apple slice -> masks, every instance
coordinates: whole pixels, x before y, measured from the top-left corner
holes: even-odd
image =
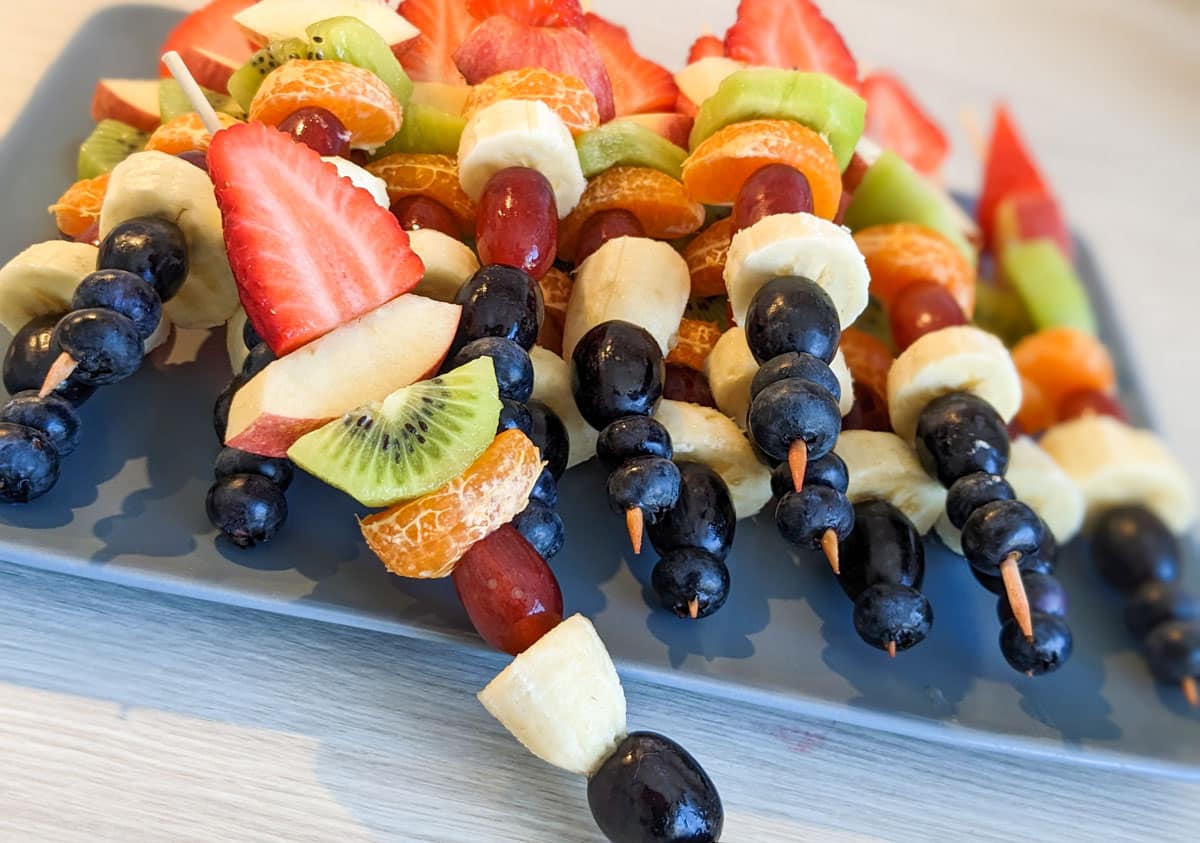
[[[413,91],[410,102],[430,107],[451,115],[461,116],[467,97],[472,89],[468,86],[426,81],[413,81]]]
[[[685,114],[673,112],[659,112],[628,115],[619,119],[631,122],[637,123],[653,131],[672,143],[686,150],[688,146],[690,133],[694,122],[693,118]]]
[[[675,81],[681,94],[697,106],[716,93],[721,83],[733,73],[746,68],[745,63],[722,56],[710,56],[689,64],[675,74]]]
[[[220,55],[202,47],[190,47],[181,53],[182,58],[198,84],[208,89],[220,92],[227,92],[229,78],[244,62]]]
[[[394,391],[436,373],[456,333],[461,307],[410,294],[400,296],[275,361],[237,391],[231,406],[225,444],[253,453],[282,458],[293,442],[351,409],[382,399]]]
[[[264,46],[269,42],[294,38],[305,39],[307,28],[317,22],[339,17],[357,18],[380,35],[394,51],[420,34],[416,28],[381,0],[262,0],[234,16],[233,18],[255,45]]]
[[[159,102],[159,79],[102,79],[96,84],[91,107],[91,118],[97,122],[106,119],[113,119],[125,123],[145,132],[151,132],[160,125]]]

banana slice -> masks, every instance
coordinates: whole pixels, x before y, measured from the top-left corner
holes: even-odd
[[[468,121],[462,133],[458,149],[458,169],[461,186],[472,200],[478,201],[488,181],[496,172],[509,167],[527,167],[537,170],[549,181],[554,191],[559,219],[564,218],[576,207],[587,185],[571,134],[557,114],[542,102],[533,100],[503,100],[478,111]]]
[[[838,381],[840,389],[839,411],[844,418],[854,406],[853,382],[852,375],[840,347],[829,365]]]
[[[750,400],[750,385],[759,367],[750,350],[742,327],[733,327],[721,335],[705,362],[705,371],[711,391],[718,407],[740,427],[745,430]]]
[[[721,412],[699,405],[663,399],[653,416],[670,432],[675,458],[704,463],[720,475],[729,489],[737,518],[741,519],[756,515],[771,498],[770,470],[759,461],[749,442],[734,422]]]
[[[32,245],[11,259],[0,271],[0,324],[11,334],[15,334],[35,317],[70,310],[70,303],[75,290],[81,280],[96,269],[98,249],[93,245],[62,240],[53,240]]]
[[[225,339],[227,353],[233,374],[239,374],[249,353],[249,349],[245,346],[243,330],[247,322],[247,316],[243,308],[239,306],[227,322]]]
[[[1138,504],[1147,507],[1177,534],[1185,533],[1195,521],[1197,512],[1196,493],[1189,478],[1156,435],[1149,431],[1136,429],[1111,417],[1092,414],[1053,426],[1041,437],[1040,446],[1080,488],[1086,507],[1086,516],[1089,520],[1105,509],[1122,504]]]
[[[678,330],[690,293],[690,277],[686,262],[669,244],[641,237],[620,237],[609,241],[585,260],[578,268],[567,309],[563,333],[564,358],[569,360],[579,339],[594,326],[610,320],[624,320],[641,326],[655,337],[665,357],[676,343]]]
[[[904,513],[922,534],[929,532],[945,508],[946,490],[925,472],[911,446],[897,435],[889,432],[854,430],[842,432],[834,450],[846,463],[849,473],[847,496],[852,503],[876,499],[886,500]]]
[[[1021,405],[1020,379],[1007,349],[997,337],[973,326],[953,326],[926,334],[911,345],[895,360],[888,374],[888,399],[892,428],[907,441],[913,441],[919,416],[929,402],[938,397],[953,392],[969,392],[990,403],[1006,422],[1011,421]]]
[[[568,467],[573,467],[595,456],[598,432],[583,419],[575,403],[571,386],[570,367],[563,359],[553,352],[540,346],[534,346],[529,353],[535,371],[533,398],[546,404],[560,417],[568,431],[569,441]]]
[[[113,170],[100,214],[100,231],[102,238],[119,223],[135,218],[149,216],[167,219],[179,225],[185,234],[189,250],[189,274],[180,290],[163,308],[174,324],[186,328],[211,328],[226,322],[239,304],[237,290],[226,254],[220,212],[215,200],[212,183],[202,170],[177,157],[156,151],[133,154]]]
[[[517,657],[477,695],[484,708],[533,754],[551,764],[576,774],[589,775],[604,761],[627,732],[625,696],[608,651],[589,620],[577,614],[560,623]]]
[[[322,160],[333,165],[337,170],[340,176],[347,179],[358,188],[366,190],[379,205],[385,209],[390,208],[390,201],[388,196],[386,182],[382,179],[372,174],[362,167],[347,159],[339,156],[322,156]]]
[[[749,305],[757,291],[769,280],[782,275],[799,275],[813,280],[829,293],[838,311],[842,328],[849,327],[867,306],[870,277],[865,260],[847,229],[808,213],[774,214],[737,233],[730,242],[724,274],[735,324],[744,324]]]
[[[411,249],[421,258],[424,265],[424,275],[413,292],[439,301],[452,302],[461,285],[481,267],[472,249],[457,239],[433,229],[418,229],[408,232]]]

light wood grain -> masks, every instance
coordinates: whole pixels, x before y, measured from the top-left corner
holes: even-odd
[[[0,565],[0,841],[365,840],[551,843],[597,840],[580,782],[530,758],[487,716],[472,696],[505,662],[496,656],[128,590]],[[1200,363],[1192,326],[1200,301],[1194,277],[1194,234],[1200,222],[1200,180],[1191,150],[1200,131],[1194,91],[1200,76],[1200,5],[1188,0],[1130,3],[1113,0],[966,2],[825,2],[861,56],[903,71],[957,137],[957,107],[1006,93],[1021,114],[1072,215],[1092,241],[1125,313],[1163,419],[1193,475],[1200,474],[1196,395],[1178,386]],[[632,724],[671,733],[694,751],[717,780],[728,808],[728,841],[1195,840],[1200,819],[1200,786],[962,751],[633,683],[627,686]],[[7,127],[37,78],[68,36],[102,0],[44,0],[35,4],[4,3],[9,33],[19,33],[21,61],[10,62],[0,83],[0,131]],[[692,1],[684,24],[666,0],[594,0],[598,10],[633,25],[638,45],[677,65],[700,24],[721,32],[733,16],[734,0]],[[961,150],[947,169],[952,184],[971,185],[975,166]],[[651,4],[663,14],[637,14]]]

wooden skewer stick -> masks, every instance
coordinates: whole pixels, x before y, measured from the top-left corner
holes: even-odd
[[[47,373],[39,392],[39,397],[44,398],[58,388],[61,384],[67,380],[77,367],[77,361],[64,351],[55,359]]]
[[[1020,572],[1019,565],[1022,555],[1019,551],[1013,551],[1006,556],[1000,566],[1001,574],[1010,608],[1019,627],[1027,640],[1033,642],[1033,637],[1031,611]]]
[[[1200,708],[1200,690],[1196,678],[1192,677],[1186,677],[1181,682],[1181,689],[1189,705],[1193,708]]]
[[[789,447],[787,460],[795,492],[799,492],[803,487],[808,458],[806,441],[797,438]]]
[[[977,113],[972,107],[965,107],[960,113],[960,122],[967,136],[969,145],[978,160],[982,162],[987,158],[987,146]]]
[[[890,658],[895,659],[897,652],[897,645],[894,640],[890,640],[887,644],[887,652]]]
[[[699,609],[698,597],[694,597],[688,601],[688,614],[691,619],[695,619],[698,617]]]
[[[821,545],[823,552],[830,564],[835,575],[840,575],[840,554],[838,538],[836,531],[831,528],[826,530],[822,536]]]
[[[626,523],[627,529],[631,542],[634,554],[637,555],[641,552],[644,528],[644,515],[641,509],[636,507],[626,510]]]
[[[223,128],[215,110],[208,101],[200,87],[188,69],[178,52],[170,51],[161,56],[164,64],[181,87],[193,109],[199,116],[203,124],[210,135],[214,135]]]

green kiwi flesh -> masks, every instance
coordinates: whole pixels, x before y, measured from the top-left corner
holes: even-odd
[[[159,106],[161,123],[165,123],[181,115],[189,113],[194,110],[181,85],[173,79],[162,79],[159,84]],[[206,98],[215,110],[236,117],[244,117],[244,111],[230,96],[207,89],[201,88]]]
[[[110,171],[129,156],[143,149],[148,139],[148,135],[129,125],[113,119],[106,119],[99,122],[89,136],[83,142],[80,147],[77,160],[77,171],[79,180],[94,178]]]
[[[681,179],[682,165],[688,153],[648,128],[630,120],[614,120],[600,127],[580,134],[575,140],[576,146],[584,176],[589,179],[612,167],[622,165],[656,169],[677,180]]]
[[[309,58],[319,60],[324,59],[345,62],[371,72],[385,83],[402,106],[406,106],[412,96],[413,84],[383,37],[357,18],[344,16],[332,18],[312,24],[305,30],[309,40]]]
[[[263,80],[274,70],[291,60],[306,58],[309,51],[309,46],[306,40],[295,38],[271,43],[258,51],[240,68],[232,74],[227,84],[228,93],[245,112],[249,112],[251,103]]]
[[[400,132],[372,154],[372,161],[397,153],[422,153],[456,155],[461,136],[466,124],[465,119],[457,115],[452,115],[430,106],[410,101],[404,112],[404,118]]]

